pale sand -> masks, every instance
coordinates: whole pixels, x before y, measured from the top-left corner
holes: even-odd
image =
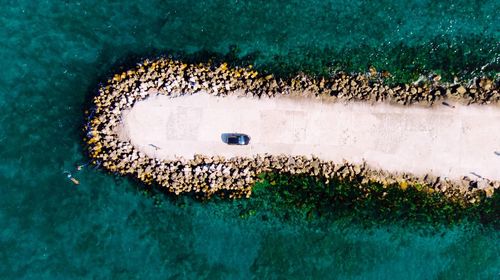
[[[119,134],[149,156],[164,159],[173,159],[177,156],[192,158],[194,154],[221,155],[227,158],[237,156],[251,156],[257,154],[315,155],[324,160],[340,162],[344,159],[352,163],[360,163],[364,160],[372,167],[389,171],[408,172],[418,175],[431,174],[456,179],[466,176],[477,179],[475,174],[491,180],[500,180],[500,156],[494,152],[500,152],[500,108],[496,106],[462,106],[455,104],[455,108],[440,105],[433,108],[395,106],[386,104],[348,103],[324,103],[320,100],[283,97],[257,99],[246,97],[215,97],[203,92],[174,98],[158,95],[136,103],[132,109],[123,113]],[[221,142],[221,133],[238,132],[248,134],[251,138],[249,146],[230,146]],[[160,148],[155,149],[150,143]]]

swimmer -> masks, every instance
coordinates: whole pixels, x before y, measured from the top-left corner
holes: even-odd
[[[80,171],[90,163],[83,163],[85,164],[76,165],[76,170],[79,171]]]
[[[68,179],[72,181],[75,185],[79,185],[80,183],[77,179],[73,178],[73,177],[69,171],[64,171],[63,174],[66,174]]]
[[[76,170],[79,171],[80,171],[85,167],[92,163],[92,160],[89,161],[85,163],[80,164],[76,164]]]

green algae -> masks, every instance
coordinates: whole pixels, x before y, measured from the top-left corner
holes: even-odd
[[[245,217],[256,214],[263,209],[287,220],[292,215],[299,219],[310,220],[347,220],[368,226],[388,225],[397,223],[403,226],[413,225],[425,227],[430,226],[437,228],[444,226],[450,226],[466,222],[474,222],[499,229],[500,206],[500,194],[496,190],[491,197],[482,196],[480,202],[472,203],[447,197],[443,193],[426,191],[425,187],[418,184],[410,185],[404,188],[397,184],[386,186],[376,183],[363,184],[358,181],[345,181],[333,180],[327,183],[324,179],[303,175],[267,173],[261,175],[261,180],[254,185],[252,196],[241,215]]]

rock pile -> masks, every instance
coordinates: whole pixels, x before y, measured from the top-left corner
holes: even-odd
[[[340,73],[328,79],[315,79],[302,75],[288,80],[276,79],[271,75],[263,75],[250,68],[229,68],[227,64],[214,65],[208,64],[188,64],[164,58],[151,61],[146,60],[126,72],[115,75],[99,87],[98,93],[93,99],[93,106],[88,115],[88,122],[85,128],[89,157],[109,171],[134,177],[147,184],[156,184],[175,194],[192,193],[209,197],[216,194],[226,197],[237,198],[251,195],[252,186],[261,172],[278,172],[316,176],[327,181],[334,179],[352,181],[361,186],[371,183],[379,183],[387,186],[399,184],[401,188],[417,184],[426,192],[440,192],[472,203],[485,195],[489,196],[500,187],[500,182],[475,181],[465,177],[460,182],[432,176],[416,177],[409,174],[394,174],[372,169],[365,165],[326,162],[314,157],[258,155],[250,158],[238,158],[208,157],[196,154],[193,160],[175,159],[167,161],[149,157],[135,148],[131,143],[121,140],[116,133],[116,127],[120,123],[122,112],[152,94],[162,94],[173,96],[196,93],[202,90],[218,96],[237,94],[260,97],[265,96],[289,95],[317,97],[335,100],[359,100],[382,101],[408,105],[417,103],[431,105],[438,100],[451,99],[468,104],[476,103],[485,104],[500,102],[499,83],[485,78],[478,78],[467,84],[439,84],[435,82],[393,86],[384,85],[378,73],[351,75]]]

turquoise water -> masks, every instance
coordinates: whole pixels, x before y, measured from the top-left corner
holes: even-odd
[[[259,212],[249,218],[240,218],[240,202],[199,202],[186,198],[174,200],[160,196],[143,195],[142,188],[129,180],[114,177],[89,167],[79,172],[74,171],[76,164],[85,162],[81,140],[85,106],[97,84],[113,70],[135,57],[172,52],[188,55],[202,50],[225,55],[233,45],[237,55],[263,68],[275,69],[320,71],[322,67],[340,67],[346,70],[366,69],[369,63],[392,71],[402,68],[401,78],[412,71],[443,71],[446,75],[464,68],[464,73],[499,72],[500,50],[500,1],[165,1],[19,1],[2,0],[0,12],[0,58],[4,65],[0,77],[0,225],[0,278],[58,279],[87,278],[219,279],[223,278],[330,279],[491,279],[500,277],[500,236],[497,230],[473,224],[463,224],[428,234],[402,225],[365,228],[359,225],[330,221],[319,224],[297,219],[266,218]],[[82,183],[78,186],[71,184],[63,173],[67,169]]]

